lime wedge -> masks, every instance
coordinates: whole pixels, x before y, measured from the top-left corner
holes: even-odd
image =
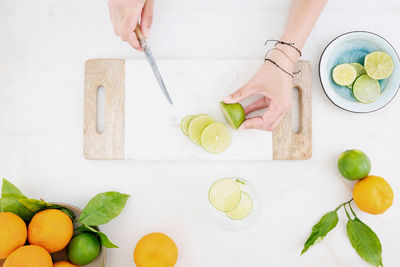
[[[241,192],[239,184],[233,179],[225,178],[217,181],[212,185],[209,191],[209,201],[216,209],[224,212],[228,212],[234,210],[239,205],[241,198]]]
[[[199,115],[192,119],[190,122],[188,129],[189,136],[191,140],[195,143],[199,145],[201,145],[201,136],[205,128],[209,125],[214,122],[214,119],[208,115]]]
[[[340,64],[336,66],[335,66],[332,72],[332,78],[336,84],[337,84],[341,86],[346,86],[352,84],[356,78],[357,73],[355,68],[352,65],[348,64]]]
[[[367,73],[371,78],[379,80],[380,79],[384,79],[389,77],[393,71],[394,65],[392,58],[386,53],[381,51],[377,51],[379,52],[374,52],[369,54],[365,57],[364,66]]]
[[[381,90],[380,89],[380,85],[378,81],[374,79],[373,79],[367,75],[362,75],[354,82],[353,89],[353,93],[355,97],[359,102],[366,103],[370,103],[376,101],[380,95]]]
[[[365,68],[360,64],[358,63],[350,63],[350,65],[351,65],[355,68],[356,72],[356,79],[360,76],[366,74]],[[351,89],[352,89],[354,82],[352,84],[345,86],[347,87]]]
[[[253,205],[251,197],[245,192],[242,191],[241,194],[241,199],[237,207],[233,210],[229,212],[225,212],[225,213],[230,219],[235,220],[239,220],[243,219],[248,216],[251,212],[253,208]]]
[[[209,152],[214,153],[220,153],[224,151],[229,147],[231,140],[230,134],[227,128],[224,123],[218,122],[214,122],[206,127],[202,133],[201,136],[201,144],[204,149]]]
[[[223,113],[225,117],[231,126],[235,129],[239,128],[239,127],[245,119],[245,112],[242,105],[240,103],[228,104],[221,102],[220,101],[220,106]]]
[[[189,125],[191,121],[195,116],[194,115],[190,115],[183,118],[183,119],[181,123],[181,129],[183,133],[187,136],[189,135],[188,129],[189,131]]]

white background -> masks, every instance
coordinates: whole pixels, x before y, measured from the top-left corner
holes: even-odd
[[[335,162],[342,151],[349,148],[360,148],[368,154],[372,162],[372,173],[386,178],[393,188],[395,195],[393,206],[382,216],[369,215],[356,209],[358,216],[375,230],[383,245],[383,263],[388,267],[399,265],[400,209],[398,200],[400,184],[399,175],[400,98],[396,97],[390,105],[378,112],[361,115],[342,111],[332,104],[323,93],[316,71],[319,57],[325,45],[338,34],[353,30],[369,30],[385,36],[398,50],[400,38],[398,31],[400,4],[394,0],[387,1],[337,0],[329,2],[304,49],[304,58],[311,61],[313,73],[313,158],[308,161],[288,162],[184,162],[86,161],[82,157],[83,109],[83,68],[85,59],[97,57],[144,57],[114,36],[108,16],[106,1],[86,0],[21,1],[1,0],[0,5],[0,174],[15,183],[28,196],[53,201],[67,202],[82,207],[95,194],[104,191],[115,190],[132,195],[123,213],[102,229],[122,248],[108,250],[107,266],[119,267],[134,266],[132,255],[136,242],[145,234],[156,231],[164,232],[175,240],[179,249],[178,267],[274,266],[369,266],[355,253],[346,236],[344,212],[340,211],[340,220],[337,227],[320,243],[300,257],[300,252],[313,224],[326,212],[335,208],[338,204],[351,198],[352,183],[340,178]],[[229,0],[157,0],[151,43],[154,54],[159,58],[261,59],[267,49],[262,45],[266,39],[279,37],[284,25],[290,1],[256,0],[249,1]],[[211,183],[219,177],[243,176],[255,184],[263,198],[263,211],[259,220],[252,228],[239,232],[230,232],[219,227],[210,216],[207,191]]]

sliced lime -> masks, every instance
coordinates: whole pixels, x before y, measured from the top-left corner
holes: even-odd
[[[228,178],[224,178],[215,182],[211,187],[209,191],[209,200],[212,205],[217,209],[224,212],[228,212],[233,210],[239,205],[241,198],[241,190],[239,184],[233,179]]]
[[[245,112],[243,107],[240,103],[228,104],[221,102],[220,101],[220,106],[223,113],[225,117],[231,126],[236,129],[240,126],[245,119]]]
[[[389,77],[393,71],[394,65],[392,58],[386,53],[381,51],[377,51],[369,54],[365,57],[364,66],[367,73],[371,78],[379,80],[380,79],[384,79]]]
[[[229,147],[231,140],[230,134],[227,128],[223,123],[219,122],[214,122],[206,127],[202,133],[201,136],[201,144],[204,149],[209,152],[214,153],[220,153],[224,151]]]
[[[352,84],[356,78],[356,74],[357,74],[356,70],[352,65],[348,64],[340,64],[336,66],[335,66],[332,73],[332,78],[336,84],[340,85],[341,86],[346,86]]]
[[[225,213],[230,219],[235,220],[239,220],[243,219],[248,216],[251,212],[253,208],[253,205],[251,197],[245,192],[242,191],[241,194],[241,199],[237,207],[233,210],[229,212],[225,212]]]
[[[372,78],[367,75],[361,75],[355,82],[353,86],[353,93],[355,97],[359,102],[366,103],[370,103],[376,101],[380,95],[381,89],[380,90],[380,85],[378,81]]]
[[[183,118],[183,119],[181,123],[181,129],[183,133],[187,136],[189,135],[189,131],[188,133],[190,121],[195,117],[194,115],[190,115]]]
[[[365,68],[360,64],[358,63],[350,63],[350,65],[351,65],[355,68],[356,72],[356,79],[360,76],[366,74]],[[345,86],[347,87],[351,89],[352,89],[354,82],[352,84]]]
[[[201,136],[205,128],[209,125],[214,122],[214,119],[208,115],[199,115],[192,119],[190,122],[188,129],[189,136],[191,140],[195,143],[199,145],[201,145]]]

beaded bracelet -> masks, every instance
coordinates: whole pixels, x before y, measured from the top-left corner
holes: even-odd
[[[284,69],[274,61],[268,58],[266,58],[265,61],[268,61],[272,63],[277,67],[287,74],[293,78],[294,77],[293,74],[290,73]]]

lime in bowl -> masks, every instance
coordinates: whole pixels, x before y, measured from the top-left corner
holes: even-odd
[[[319,64],[319,74],[322,87],[328,98],[337,106],[345,110],[358,113],[372,112],[380,109],[387,105],[395,96],[400,86],[400,62],[399,57],[392,45],[386,39],[372,32],[360,31],[356,31],[343,34],[333,39],[325,48],[321,56]]]

